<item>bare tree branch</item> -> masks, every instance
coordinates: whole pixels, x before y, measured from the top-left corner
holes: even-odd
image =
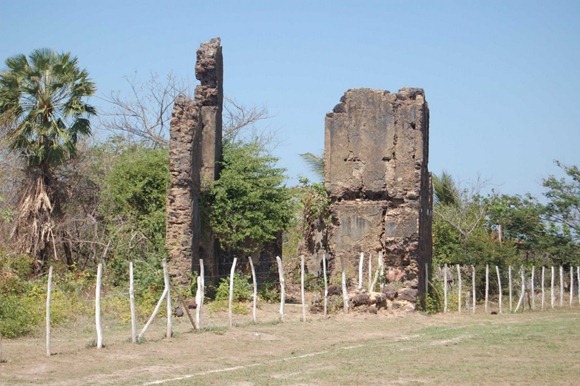
[[[101,126],[113,132],[120,132],[126,134],[132,139],[136,139],[147,142],[153,147],[160,147],[167,146],[173,101],[180,94],[186,95],[190,94],[190,90],[171,73],[163,79],[156,74],[151,74],[150,78],[144,82],[137,80],[136,75],[132,78],[124,77],[130,89],[130,95],[126,97],[119,92],[113,92],[110,96],[103,99],[112,105],[112,110],[101,112]]]

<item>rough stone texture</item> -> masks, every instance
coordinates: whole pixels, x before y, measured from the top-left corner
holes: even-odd
[[[201,141],[200,145],[201,157],[200,174],[201,192],[207,192],[212,183],[219,177],[219,164],[222,154],[222,117],[223,95],[223,61],[221,43],[220,38],[215,38],[201,44],[197,54],[197,60],[195,68],[196,77],[200,82],[195,91],[195,101],[200,105],[201,119]],[[219,273],[219,251],[217,241],[209,226],[203,226],[201,230],[199,248],[199,257],[203,259],[208,283],[216,283]],[[194,263],[194,269],[198,269],[197,264]]]
[[[178,284],[183,286],[188,284],[196,249],[199,242],[200,221],[199,210],[199,190],[200,186],[199,173],[200,163],[199,140],[201,131],[200,108],[194,101],[184,97],[180,97],[175,100],[170,127],[169,153],[170,187],[167,192],[166,245],[170,260],[169,264],[170,274]]]
[[[221,158],[223,85],[223,60],[219,37],[202,44],[197,53],[197,61],[195,67],[196,78],[202,83],[195,89],[194,101],[184,97],[179,97],[175,100],[170,129],[170,168],[171,178],[167,198],[166,245],[170,260],[169,265],[170,273],[174,281],[183,286],[189,285],[191,271],[199,269],[199,259],[203,258],[208,283],[218,276],[218,261],[216,240],[208,227],[201,224],[200,196],[219,175],[218,165]]]
[[[424,292],[424,266],[431,261],[431,199],[430,176],[428,170],[428,132],[429,112],[422,89],[404,88],[397,93],[368,89],[353,89],[346,92],[337,106],[326,116],[325,131],[325,186],[331,198],[331,212],[334,218],[334,224],[329,231],[327,248],[332,258],[337,259],[344,257],[351,272],[355,272],[360,252],[377,254],[381,250],[385,255],[387,278],[397,286]],[[411,291],[405,293],[414,302],[418,297]]]

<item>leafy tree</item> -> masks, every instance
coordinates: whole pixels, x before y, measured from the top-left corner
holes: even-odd
[[[131,146],[115,158],[112,169],[105,178],[103,183],[99,213],[107,227],[107,236],[112,242],[108,268],[112,271],[116,281],[124,280],[126,276],[126,262],[131,260],[137,263],[143,263],[150,269],[146,269],[145,273],[158,270],[160,258],[165,255],[165,216],[166,194],[169,180],[168,153],[166,149],[145,148],[137,146]],[[149,281],[155,281],[161,277],[156,276]]]
[[[550,176],[543,180],[543,184],[548,190],[544,195],[550,200],[546,207],[546,212],[547,218],[558,226],[562,233],[569,235],[572,239],[578,242],[580,233],[580,171],[576,165],[568,166],[556,161],[556,163],[566,174],[565,178],[558,179],[554,176]]]
[[[95,85],[89,78],[86,70],[79,68],[77,59],[69,53],[59,53],[46,49],[39,49],[32,52],[28,58],[24,55],[17,55],[6,60],[7,69],[0,74],[0,122],[2,134],[10,150],[18,154],[24,163],[26,177],[21,191],[14,233],[18,238],[22,247],[40,262],[46,261],[52,248],[56,254],[54,229],[55,221],[60,215],[63,198],[62,191],[54,171],[75,157],[79,140],[91,134],[90,117],[96,114],[94,107],[86,103],[86,99],[95,93]]]
[[[264,153],[257,142],[225,142],[223,150],[223,158],[221,176],[214,184],[210,192],[210,224],[222,247],[230,257],[237,253],[251,253],[256,251],[266,243],[274,239],[279,231],[287,227],[292,217],[289,191],[283,184],[285,178],[283,169],[274,167],[277,159]]]

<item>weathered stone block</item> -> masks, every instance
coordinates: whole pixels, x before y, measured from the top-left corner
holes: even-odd
[[[428,169],[428,122],[429,112],[422,89],[405,88],[396,93],[381,90],[363,89],[347,90],[340,102],[326,117],[325,130],[325,186],[332,201],[330,209],[334,222],[329,232],[327,249],[334,258],[345,258],[350,269],[355,268],[360,252],[371,253],[384,252],[387,281],[404,285],[399,294],[411,302],[416,302],[418,291],[424,291],[424,266],[431,261],[431,210],[432,206],[430,180]]]

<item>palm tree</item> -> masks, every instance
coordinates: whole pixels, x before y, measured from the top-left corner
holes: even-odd
[[[444,205],[450,205],[455,206],[459,204],[459,190],[456,185],[450,173],[442,171],[440,175],[432,174],[433,189],[434,197],[434,201],[437,206],[439,204]]]
[[[46,49],[39,49],[32,52],[28,58],[24,55],[17,55],[6,60],[7,69],[0,73],[0,132],[9,150],[19,156],[24,161],[26,178],[24,182],[17,207],[19,212],[12,235],[17,237],[19,246],[36,258],[38,263],[46,261],[50,252],[50,244],[55,255],[54,221],[60,214],[63,194],[59,190],[55,171],[76,155],[78,141],[91,133],[89,117],[96,114],[94,107],[85,102],[86,98],[94,94],[96,85],[88,78],[86,70],[79,68],[77,58],[68,53],[59,53]]]
[[[324,180],[324,153],[321,155],[316,155],[312,153],[304,153],[300,155],[302,158],[308,165],[311,171],[318,177],[322,180]]]

